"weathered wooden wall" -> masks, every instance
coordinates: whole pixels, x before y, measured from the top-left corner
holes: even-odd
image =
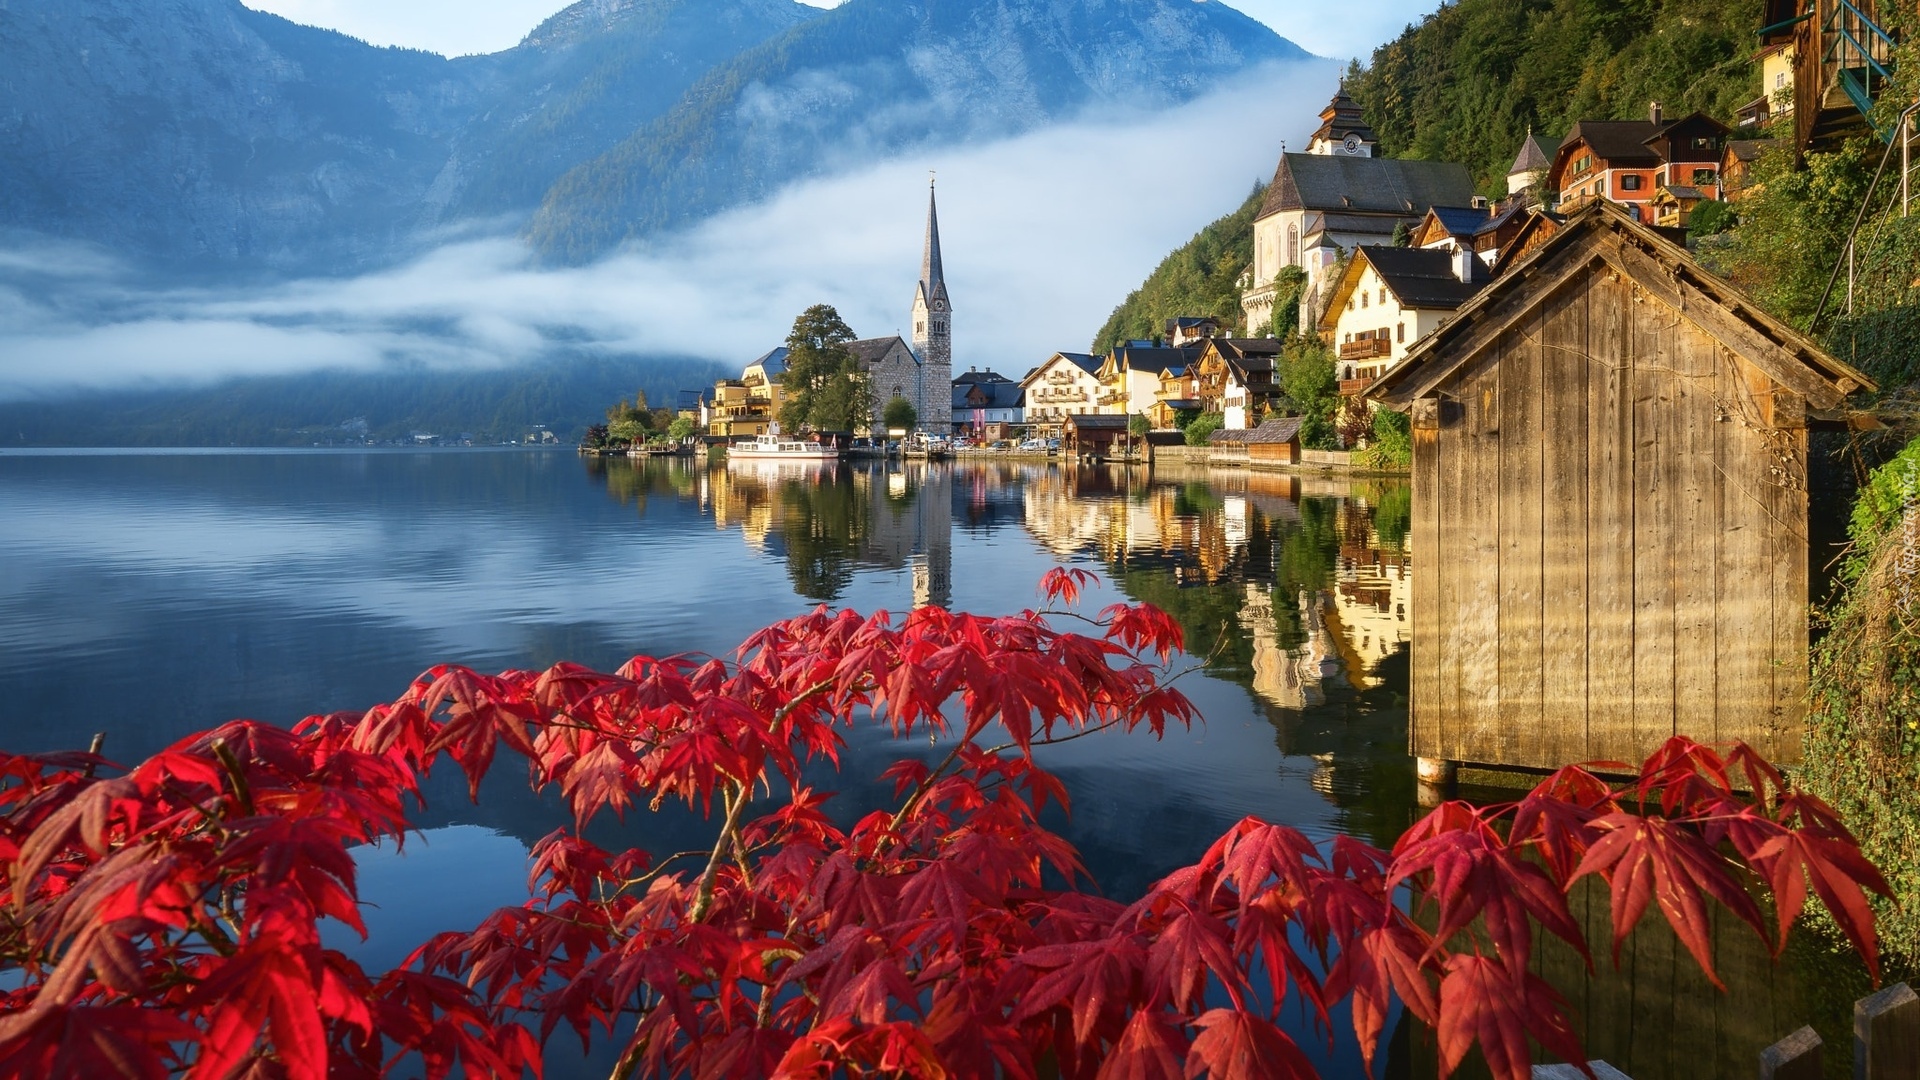
[[[1804,404],[1699,328],[1677,304],[1596,261],[1572,274],[1459,368],[1414,413],[1414,608],[1418,626],[1413,658],[1412,749],[1423,757],[1531,768],[1597,760],[1636,762],[1674,733],[1712,741],[1744,739],[1774,761],[1797,761],[1807,675],[1806,433]]]

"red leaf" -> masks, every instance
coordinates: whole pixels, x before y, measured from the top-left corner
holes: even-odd
[[[1128,1022],[1120,1039],[1098,1070],[1098,1080],[1185,1080],[1183,1062],[1189,1047],[1185,1034],[1170,1016],[1158,1010],[1144,1008],[1135,1012]]]
[[[1527,1080],[1531,1076],[1530,1037],[1564,1061],[1585,1061],[1580,1045],[1564,1014],[1565,1001],[1548,983],[1529,972],[1514,972],[1506,963],[1476,955],[1457,954],[1450,958],[1440,991],[1438,1037],[1441,1054],[1441,1077],[1449,1076],[1476,1042],[1495,1080]]]
[[[1186,1066],[1186,1076],[1195,1078],[1204,1070],[1212,1080],[1318,1080],[1318,1073],[1293,1040],[1265,1019],[1235,1010],[1213,1009],[1201,1015],[1195,1022],[1202,1030],[1192,1043]]]

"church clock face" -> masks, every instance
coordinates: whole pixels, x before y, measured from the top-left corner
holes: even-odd
[[[932,305],[932,309],[935,311],[945,311],[945,303],[935,300]]]
[[[1358,134],[1349,133],[1342,142],[1342,151],[1349,155],[1360,155],[1362,143]]]

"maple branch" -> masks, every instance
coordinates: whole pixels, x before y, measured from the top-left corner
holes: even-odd
[[[228,775],[234,787],[235,798],[246,816],[253,816],[254,806],[249,786],[240,763],[225,738],[214,738],[210,744],[210,749]]]
[[[701,922],[711,907],[717,874],[722,861],[734,843],[741,815],[750,797],[750,790],[745,784],[737,783],[732,785],[732,794],[728,797],[726,817],[699,882],[695,902],[688,916],[691,922]]]

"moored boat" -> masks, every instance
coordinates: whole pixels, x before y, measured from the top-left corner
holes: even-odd
[[[736,442],[728,445],[727,454],[729,460],[763,460],[809,462],[837,461],[841,452],[832,446],[783,436],[776,433],[759,435],[751,442]]]

